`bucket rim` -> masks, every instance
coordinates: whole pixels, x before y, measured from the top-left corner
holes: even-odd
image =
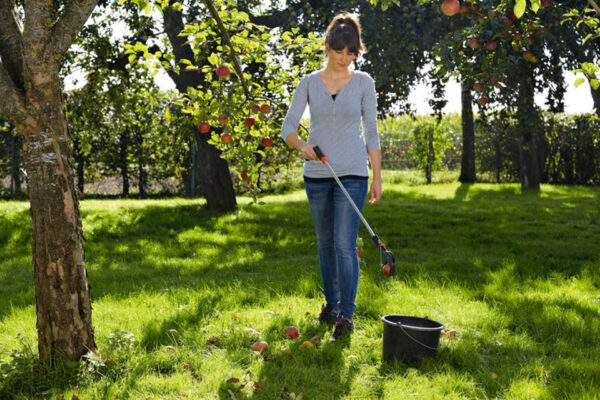
[[[381,316],[381,320],[386,324],[393,326],[400,326],[403,328],[411,330],[423,331],[430,332],[441,331],[445,328],[444,325],[437,321],[427,318],[420,317],[416,316],[407,315],[391,314]],[[409,325],[399,324],[395,322],[388,320],[387,317],[406,317],[420,319],[429,321],[440,325],[436,327],[421,327]]]

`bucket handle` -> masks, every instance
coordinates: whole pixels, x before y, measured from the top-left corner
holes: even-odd
[[[429,346],[421,342],[410,335],[404,328],[401,322],[397,322],[397,323],[390,321],[389,322],[393,325],[398,326],[405,334],[407,336],[412,340],[418,344],[428,349],[436,351],[438,350],[440,346],[434,347]]]

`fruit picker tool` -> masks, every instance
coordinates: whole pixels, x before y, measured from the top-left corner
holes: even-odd
[[[396,271],[396,265],[393,253],[387,249],[384,243],[382,243],[378,235],[373,231],[364,217],[346,190],[329,163],[326,157],[318,146],[315,146],[314,149],[317,156],[323,164],[327,165],[333,177],[358,215],[371,236],[372,239],[375,245],[380,251],[380,255],[381,269],[383,274],[388,277],[394,275]]]

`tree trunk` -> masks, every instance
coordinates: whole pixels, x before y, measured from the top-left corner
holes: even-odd
[[[433,143],[433,130],[434,129],[430,128],[428,134],[428,154],[427,159],[426,176],[427,184],[431,184],[432,182],[432,170],[434,154],[433,155],[434,150]]]
[[[138,155],[137,153],[138,161],[138,180],[139,194],[141,197],[146,196],[146,174],[144,168],[145,163],[144,162],[144,153],[143,149],[144,141],[143,135],[140,129],[136,127],[136,136],[138,148]]]
[[[472,105],[471,82],[463,78],[461,85],[461,95],[462,107],[461,111],[462,121],[462,137],[463,141],[462,152],[461,172],[458,180],[463,183],[474,183],[476,179],[475,166],[475,141],[474,126]]]
[[[59,78],[57,74],[27,92],[29,102],[37,112],[18,128],[23,137],[23,157],[28,176],[28,187],[33,227],[33,256],[39,355],[42,360],[53,360],[59,358],[78,359],[89,351],[96,348],[91,318],[91,305],[83,244],[83,235],[78,200],[75,192],[68,135]]]
[[[18,196],[22,194],[21,185],[20,173],[21,163],[21,142],[20,135],[16,135],[12,134],[12,128],[10,133],[11,137],[11,196]]]
[[[119,138],[119,164],[121,172],[122,180],[122,195],[125,197],[129,196],[129,187],[130,189],[129,180],[129,174],[127,154],[128,152],[129,134],[126,128],[121,134]]]
[[[523,189],[527,189],[540,190],[540,166],[538,154],[538,145],[539,131],[541,124],[539,112],[534,102],[534,77],[532,68],[528,65],[523,68],[523,72],[520,76],[519,81],[519,97],[517,101],[517,117],[521,140],[521,184]]]
[[[207,202],[207,208],[214,211],[223,212],[234,210],[237,205],[233,184],[226,160],[220,157],[221,152],[213,146],[208,143],[209,135],[200,135],[198,142],[199,147],[198,156],[198,163],[204,167],[203,182],[205,189],[205,194]]]
[[[96,349],[91,316],[91,305],[83,244],[83,233],[72,171],[70,141],[64,109],[59,71],[66,53],[95,7],[98,0],[80,0],[66,3],[58,9],[53,1],[29,0],[17,11],[15,1],[0,1],[0,111],[12,123],[23,138],[23,161],[26,172],[32,222],[32,245],[39,356],[44,361],[53,361],[59,358],[78,360],[85,354]]]
[[[590,89],[593,101],[594,107],[595,112],[598,117],[600,117],[600,87],[598,90],[594,90],[590,85]]]

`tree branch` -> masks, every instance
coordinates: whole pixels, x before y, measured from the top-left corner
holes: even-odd
[[[242,84],[243,88],[247,98],[248,99],[252,98],[249,91],[247,83],[243,75],[243,72],[240,66],[239,62],[235,53],[234,47],[231,42],[229,34],[223,23],[222,19],[220,18],[212,0],[206,0],[205,2],[207,5],[212,16],[216,21],[220,31],[223,39],[227,45],[230,51],[230,58],[234,65],[236,71]]]
[[[588,2],[594,9],[599,16],[600,14],[600,8],[596,2],[594,1],[596,0],[588,0]]]
[[[62,58],[81,31],[86,22],[97,4],[99,0],[73,0],[67,4],[63,13],[56,23],[52,26],[50,41],[45,53],[54,59],[58,62],[62,62]]]
[[[21,92],[15,85],[3,63],[0,63],[0,111],[9,122],[16,126],[22,125],[27,117],[25,106],[25,99]]]
[[[12,0],[0,0],[0,57],[9,75],[13,82],[18,88],[22,88],[24,80],[23,75],[23,44],[22,27],[15,11],[15,2]]]

